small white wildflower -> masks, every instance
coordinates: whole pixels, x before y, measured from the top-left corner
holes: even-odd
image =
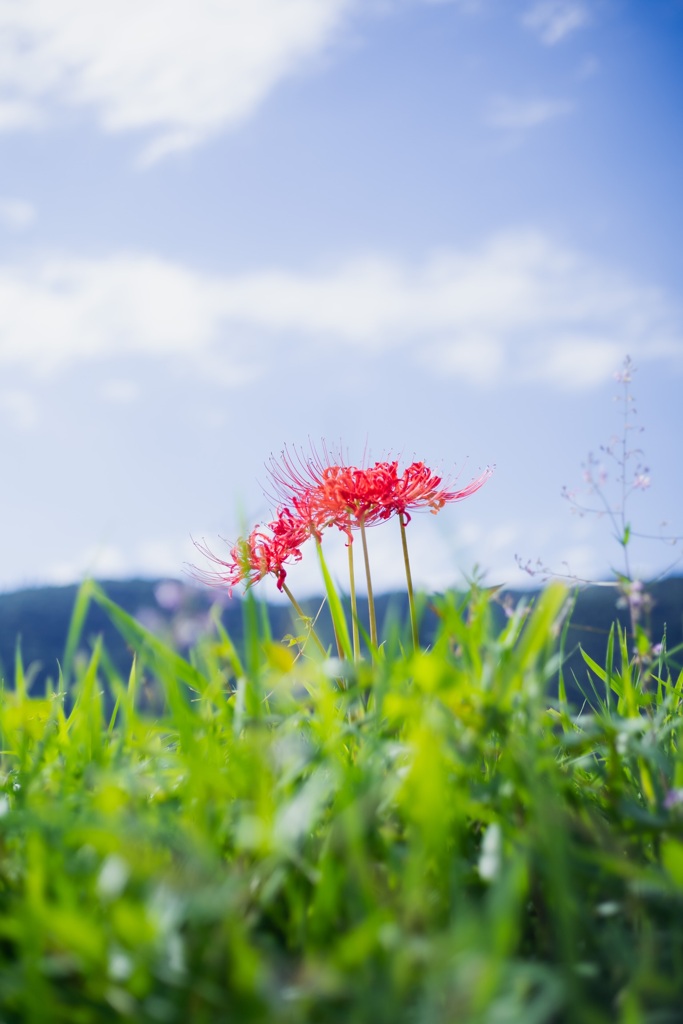
[[[130,868],[126,861],[115,853],[106,858],[101,868],[97,882],[97,890],[100,897],[112,899],[120,895],[124,888],[130,875]]]
[[[487,829],[483,839],[478,866],[479,876],[486,881],[492,881],[498,876],[501,867],[502,837],[500,826],[497,822],[493,822]]]
[[[108,963],[108,974],[111,980],[121,982],[126,981],[131,975],[133,971],[133,963],[129,955],[120,949],[115,949],[110,952]]]
[[[611,917],[619,913],[621,909],[621,904],[615,901],[605,901],[595,906],[595,913],[602,917]]]

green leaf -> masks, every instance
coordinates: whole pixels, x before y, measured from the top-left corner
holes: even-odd
[[[351,641],[342,604],[329,572],[322,550],[321,542],[315,541],[324,582],[325,589],[336,636],[344,656],[349,660],[353,658]]]
[[[96,583],[90,583],[90,597],[105,609],[121,634],[139,654],[140,658],[147,661],[153,667],[159,670],[163,679],[168,679],[170,672],[178,680],[200,693],[204,691],[208,682],[198,670],[107,597],[103,590]]]
[[[551,583],[542,593],[526,624],[521,636],[517,651],[518,663],[523,670],[532,668],[541,654],[556,642],[553,633],[553,627],[567,598],[567,588],[559,583]]]

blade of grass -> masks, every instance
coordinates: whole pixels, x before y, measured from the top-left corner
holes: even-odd
[[[342,604],[329,572],[322,550],[322,544],[316,539],[316,547],[333,624],[334,630],[344,657],[351,660],[353,655],[351,642]]]
[[[105,609],[122,635],[138,653],[141,658],[148,661],[154,669],[159,669],[164,678],[169,678],[169,673],[201,694],[208,683],[198,670],[111,600],[97,584],[90,583],[90,597]]]
[[[77,593],[67,635],[62,663],[63,689],[67,691],[70,685],[73,667],[73,660],[82,636],[90,603],[93,596],[95,584],[90,580],[85,580],[81,585]]]

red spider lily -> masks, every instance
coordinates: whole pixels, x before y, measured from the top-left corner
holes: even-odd
[[[229,559],[224,560],[217,556],[205,544],[195,543],[199,550],[221,568],[212,572],[198,572],[198,578],[211,585],[227,585],[230,597],[235,586],[246,580],[248,588],[268,575],[276,576],[278,590],[283,591],[286,575],[285,562],[299,562],[302,558],[300,547],[311,534],[311,530],[307,522],[286,507],[278,512],[277,518],[263,528],[256,526],[249,535],[236,543],[231,549]]]
[[[373,466],[364,469],[346,466],[330,466],[324,472],[321,483],[308,494],[311,508],[315,510],[317,521],[320,525],[335,525],[351,538],[350,530],[354,527],[371,525],[385,518],[385,496],[391,492],[396,474],[396,463],[377,463]]]
[[[409,509],[413,511],[429,508],[432,513],[437,513],[445,504],[461,500],[480,489],[494,471],[489,467],[478,477],[474,478],[463,489],[453,490],[441,486],[442,478],[433,472],[422,462],[413,462],[396,481],[393,492],[385,498],[385,505],[388,515],[397,514],[403,516],[405,524],[410,521]]]
[[[428,509],[436,514],[446,503],[461,500],[479,489],[491,474],[490,468],[459,490],[444,485],[441,477],[433,472],[422,462],[412,462],[399,477],[398,461],[380,461],[365,469],[333,462],[324,447],[322,458],[313,448],[310,459],[296,449],[292,455],[285,447],[279,463],[271,457],[269,475],[279,498],[294,507],[300,520],[320,543],[322,529],[334,524],[347,535],[348,541],[352,612],[354,619],[354,656],[358,656],[359,646],[352,548],[352,529],[360,529],[368,592],[368,605],[371,643],[377,645],[377,630],[365,527],[398,516],[401,532],[414,646],[418,648],[419,640],[405,527],[410,520],[410,511]]]
[[[322,485],[325,476],[331,468],[341,468],[344,464],[340,456],[336,461],[323,443],[323,455],[319,454],[311,443],[311,455],[307,456],[302,452],[295,449],[291,452],[286,446],[281,452],[279,461],[272,455],[266,467],[275,493],[268,496],[278,505],[295,504],[295,500],[306,500],[307,494]]]
[[[317,536],[325,526],[336,525],[346,533],[351,541],[351,528],[375,524],[397,514],[402,516],[404,524],[410,521],[410,512],[426,508],[435,513],[448,503],[463,499],[478,490],[492,474],[489,468],[462,489],[453,489],[443,485],[442,478],[433,472],[422,462],[414,462],[399,476],[397,461],[376,462],[372,467],[362,468],[332,463],[327,449],[321,457],[313,448],[310,459],[295,451],[293,455],[285,448],[279,464],[271,458],[269,472],[279,498],[292,504],[302,518],[307,519]]]
[[[277,500],[296,509],[299,515],[308,520],[314,533],[318,534],[325,526],[336,525],[350,536],[351,527],[371,524],[386,516],[382,515],[383,499],[397,475],[397,463],[376,463],[373,467],[361,468],[355,467],[332,455],[324,445],[322,455],[311,445],[311,455],[307,456],[302,451],[283,449],[279,461],[272,457],[267,468]]]
[[[301,519],[307,522],[311,532],[319,539],[322,529],[335,524],[351,538],[351,527],[376,521],[379,507],[378,498],[386,488],[386,482],[381,480],[376,468],[362,469],[345,464],[340,457],[337,462],[324,445],[322,456],[311,445],[311,455],[307,456],[302,452],[282,450],[279,462],[272,457],[267,468],[277,500],[294,508]]]

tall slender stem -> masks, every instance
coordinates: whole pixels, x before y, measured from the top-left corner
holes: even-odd
[[[373,593],[366,533],[364,521],[360,520],[360,530],[362,542],[367,584],[370,636],[371,642],[375,648],[378,646],[377,628]]]
[[[336,644],[338,657],[340,661],[344,660],[344,653],[337,629],[333,622],[332,626]]]
[[[310,622],[310,618],[304,611],[285,582],[282,582],[282,588],[292,604],[299,618],[306,622]],[[314,628],[311,623],[309,630],[309,635],[323,655],[327,657],[327,650],[323,645]]]
[[[621,533],[621,543],[623,548],[626,576],[631,583],[633,581],[628,550],[628,535],[625,506],[628,494],[627,489],[627,462],[631,454],[628,450],[628,431],[632,428],[629,422],[630,412],[630,403],[631,399],[629,390],[630,375],[628,371],[624,374],[623,393],[623,426],[621,444],[621,477],[622,491],[620,511]]]
[[[419,646],[419,640],[417,620],[415,605],[411,570],[408,549],[404,517],[402,511],[398,516],[399,520],[407,585],[411,626],[414,649],[417,650]]]
[[[352,540],[350,538],[347,545],[348,557],[351,605],[353,646],[354,661],[358,661],[360,657],[360,637],[358,621],[354,563],[353,546]]]

